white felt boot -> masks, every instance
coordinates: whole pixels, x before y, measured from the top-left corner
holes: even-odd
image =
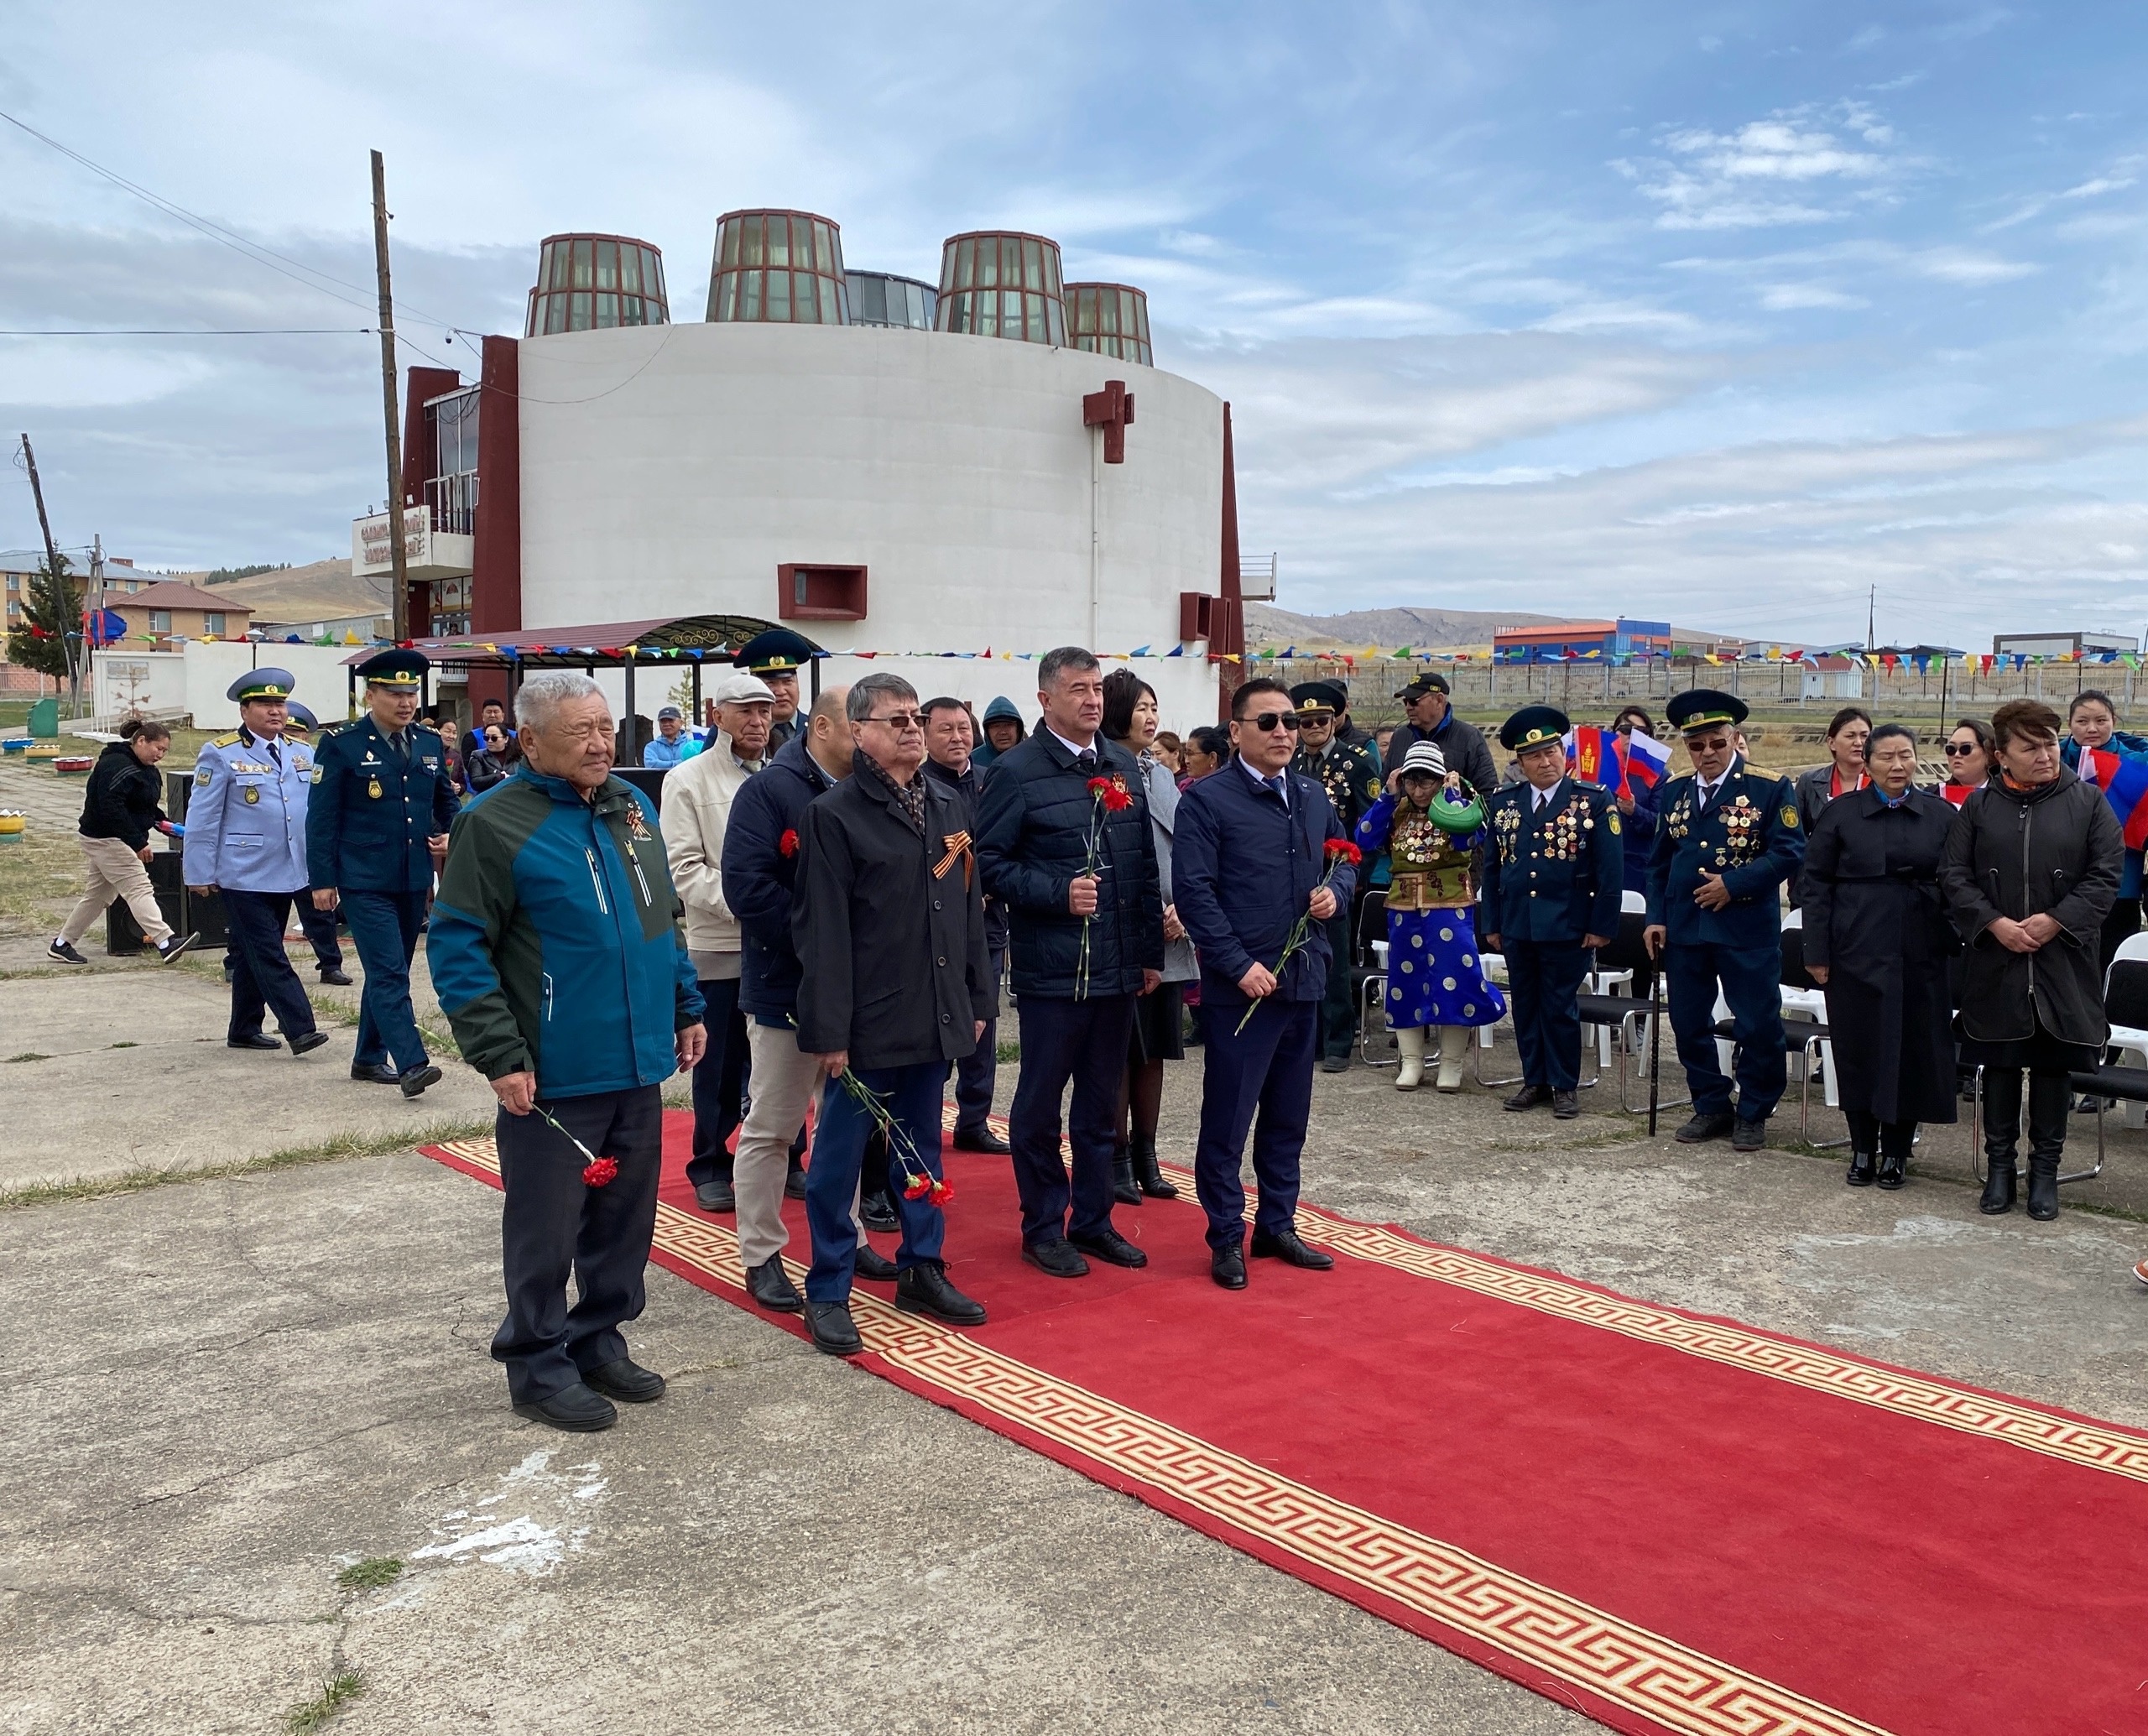
[[[1395,1082],[1396,1089],[1407,1092],[1417,1089],[1422,1081],[1426,1033],[1426,1027],[1397,1027],[1394,1032],[1400,1057],[1400,1067]]]
[[[1475,1033],[1472,1027],[1447,1026],[1439,1028],[1440,1048],[1436,1088],[1442,1092],[1456,1092],[1460,1089],[1464,1062]]]

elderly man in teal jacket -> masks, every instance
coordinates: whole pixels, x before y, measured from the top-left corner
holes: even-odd
[[[617,1421],[613,1400],[646,1403],[662,1396],[664,1379],[631,1360],[619,1327],[641,1314],[660,1165],[662,1081],[698,1061],[705,1045],[702,999],[676,919],[680,908],[654,814],[641,794],[611,774],[615,733],[608,707],[597,683],[577,673],[546,672],[527,680],[516,699],[524,768],[472,803],[456,821],[427,941],[433,983],[466,1060],[485,1073],[500,1102],[496,1134],[505,1197],[502,1232],[508,1313],[493,1342],[518,1413],[566,1431],[603,1430]],[[573,1275],[580,1298],[570,1310],[565,1291]]]

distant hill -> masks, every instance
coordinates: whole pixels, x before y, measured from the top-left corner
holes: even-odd
[[[1361,610],[1319,617],[1297,614],[1264,602],[1249,602],[1244,606],[1246,640],[1249,646],[1295,644],[1302,648],[1337,647],[1350,650],[1372,644],[1389,649],[1406,645],[1420,650],[1488,646],[1496,630],[1507,627],[1556,624],[1578,618],[1520,612],[1497,612],[1411,607]],[[1673,634],[1681,640],[1712,640],[1729,636],[1674,625]]]
[[[368,614],[387,615],[391,612],[387,578],[354,577],[348,556],[270,571],[216,583],[217,593],[253,610],[257,620],[311,621],[348,618]],[[187,583],[205,584],[209,575],[182,575]]]

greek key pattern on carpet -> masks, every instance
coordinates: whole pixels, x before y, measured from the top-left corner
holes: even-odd
[[[2142,1482],[2148,1482],[2148,1441],[2106,1426],[2070,1420],[2023,1404],[1961,1388],[1938,1379],[1888,1369],[1843,1353],[1801,1344],[1744,1327],[1704,1320],[1603,1293],[1546,1275],[1517,1269],[1457,1249],[1426,1245],[1376,1225],[1359,1222],[1301,1203],[1301,1228],[1308,1238],[1354,1258],[1451,1285],[1570,1322],[1610,1332],[1882,1410]]]
[[[1141,1483],[1248,1535],[1602,1698],[1693,1736],[1886,1736],[1875,1727],[1333,1497],[988,1348],[953,1329],[897,1311],[889,1302],[861,1290],[852,1293],[852,1318],[868,1350],[918,1381],[1060,1445],[1120,1477]],[[655,1246],[736,1292],[744,1290],[734,1232],[720,1223],[660,1202]],[[498,1163],[493,1139],[447,1141],[437,1149],[497,1176]],[[786,1259],[794,1278],[803,1280],[805,1268]]]

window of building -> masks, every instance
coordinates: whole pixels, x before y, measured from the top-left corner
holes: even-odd
[[[1056,242],[1025,234],[988,232],[951,237],[945,244],[936,318],[937,329],[1060,346],[1066,341],[1060,253]]]
[[[712,321],[803,323],[837,325],[849,324],[848,289],[842,263],[839,225],[810,213],[775,211],[741,211],[720,217],[706,317]]]
[[[153,609],[149,612],[149,630],[154,633],[169,633],[172,630],[172,616],[170,611]]]
[[[221,637],[226,633],[226,614],[222,612],[204,612],[202,632],[207,635]]]
[[[628,237],[566,235],[549,237],[541,244],[538,281],[529,293],[525,336],[667,323],[669,309],[660,250]]]
[[[1067,341],[1074,347],[1145,365],[1153,365],[1145,293],[1122,284],[1066,284],[1064,292]]]
[[[779,619],[864,619],[867,613],[867,571],[866,567],[795,563],[779,565]]]

